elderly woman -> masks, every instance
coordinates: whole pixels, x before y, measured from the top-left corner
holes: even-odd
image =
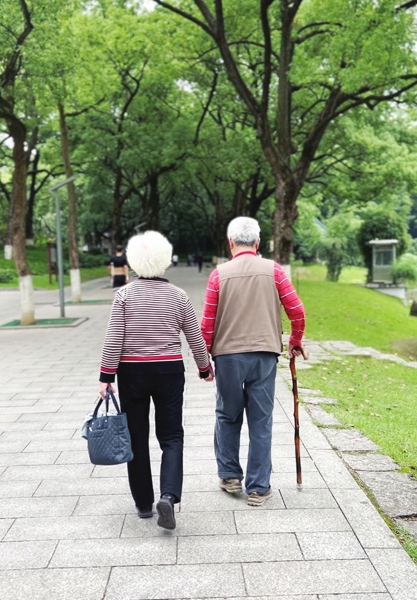
[[[106,334],[102,355],[99,392],[103,397],[117,376],[121,408],[127,415],[134,457],[128,464],[128,475],[131,492],[140,518],[152,517],[154,497],[149,449],[149,414],[151,397],[155,407],[155,431],[162,453],[160,476],[160,498],[156,507],[159,516],[158,525],[167,529],[175,529],[174,504],[181,501],[183,474],[183,438],[182,413],[184,382],[184,366],[181,351],[180,333],[184,333],[193,354],[201,378],[212,382],[213,374],[206,348],[193,307],[185,292],[161,277],[171,262],[172,246],[164,236],[154,230],[130,238],[127,249],[127,258],[131,268],[137,273],[138,278],[122,288],[116,293]]]

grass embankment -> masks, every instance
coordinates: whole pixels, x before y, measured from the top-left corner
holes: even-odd
[[[48,267],[47,260],[47,248],[31,247],[26,248],[28,262],[30,266],[33,276],[33,288],[51,290],[58,289],[59,286],[54,275],[52,277],[52,283],[49,283]],[[13,279],[4,283],[0,283],[0,290],[3,288],[16,288],[19,286],[17,274],[15,268],[14,262],[3,259],[3,252],[1,252],[0,259],[0,270],[7,270],[13,272]],[[97,267],[80,269],[81,282],[84,282],[107,275],[107,266],[101,266]],[[70,285],[70,277],[67,273],[64,277],[64,285]]]
[[[380,446],[382,453],[389,455],[398,463],[403,471],[417,478],[417,438],[415,434],[415,424],[417,420],[417,369],[406,367],[390,361],[345,356],[340,360],[331,361],[300,372],[298,378],[302,386],[321,390],[323,395],[338,399],[335,406],[323,405],[325,409],[334,414],[344,427],[354,427]],[[306,307],[307,321],[306,337],[315,341],[332,340],[347,340],[359,346],[369,346],[383,352],[396,353],[408,360],[417,360],[417,318],[409,316],[409,310],[399,300],[357,285],[346,284],[364,282],[364,270],[350,268],[342,272],[341,283],[325,282],[325,270],[318,265],[295,270],[294,283]],[[409,535],[389,521],[391,527],[413,559],[417,562],[417,545]]]

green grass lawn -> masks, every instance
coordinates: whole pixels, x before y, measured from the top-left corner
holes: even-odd
[[[344,426],[352,426],[360,430],[382,448],[382,452],[389,455],[406,471],[417,475],[417,438],[415,434],[417,411],[417,370],[392,362],[360,357],[343,357],[343,359],[315,366],[311,369],[300,371],[297,378],[302,386],[320,389],[325,396],[335,397],[338,401],[336,405],[323,405],[324,408],[336,416]]]
[[[27,257],[33,276],[33,285],[35,289],[41,289],[52,290],[60,288],[56,280],[55,276],[52,276],[52,283],[49,283],[48,267],[47,262],[47,250],[43,247],[26,247]],[[18,280],[15,268],[14,262],[5,260],[1,250],[0,259],[0,270],[9,270],[13,272],[14,276],[12,280],[4,283],[0,283],[0,289],[18,287]],[[107,275],[107,266],[100,266],[98,267],[80,269],[81,281],[84,282]],[[70,276],[68,274],[64,276],[64,285],[70,285]]]

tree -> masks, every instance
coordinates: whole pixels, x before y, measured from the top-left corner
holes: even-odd
[[[252,2],[228,2],[214,0],[213,9],[203,0],[181,1],[174,5],[162,0],[153,0],[157,4],[198,27],[213,41],[212,51],[220,54],[223,67],[238,96],[255,122],[256,133],[273,175],[275,184],[275,204],[274,221],[275,259],[288,264],[292,245],[293,225],[298,215],[297,200],[303,187],[309,180],[309,173],[328,128],[337,119],[360,105],[372,109],[384,102],[403,99],[417,84],[415,53],[412,43],[414,28],[412,10],[417,2],[400,3],[390,0],[356,2],[327,0],[260,0],[257,12]]]
[[[27,208],[26,180],[27,166],[27,160],[25,151],[26,133],[26,126],[20,118],[15,105],[15,91],[16,81],[21,71],[22,59],[22,48],[33,29],[32,19],[26,0],[20,0],[20,22],[13,7],[1,5],[7,10],[12,10],[12,23],[2,31],[1,41],[5,43],[3,54],[0,60],[1,67],[0,80],[0,118],[5,120],[8,132],[13,142],[13,189],[11,199],[12,229],[13,241],[13,253],[16,267],[19,277],[19,284],[21,292],[21,324],[31,324],[35,322],[34,313],[32,279],[26,257],[25,246],[25,228]],[[4,25],[6,14],[3,12],[1,21]]]

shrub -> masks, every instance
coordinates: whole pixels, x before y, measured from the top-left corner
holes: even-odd
[[[102,254],[98,255],[94,255],[86,253],[80,255],[79,258],[80,268],[92,268],[108,264],[109,258],[107,255]]]
[[[392,267],[391,271],[395,284],[402,280],[407,280],[413,282],[417,282],[417,256],[410,253],[406,253],[401,256]]]
[[[13,271],[6,269],[0,269],[0,283],[6,283],[12,281],[15,275]]]

